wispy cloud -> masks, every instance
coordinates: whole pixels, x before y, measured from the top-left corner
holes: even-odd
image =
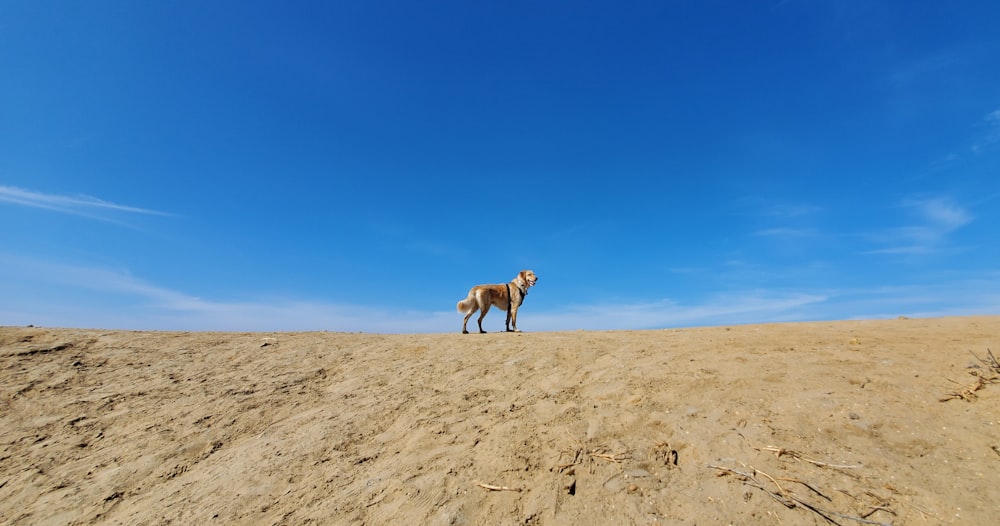
[[[816,214],[822,211],[822,207],[810,204],[800,203],[782,203],[778,204],[773,204],[766,207],[762,210],[762,214],[767,217],[790,218],[794,218],[812,215]]]
[[[971,136],[966,138],[963,142],[943,157],[932,162],[925,173],[919,174],[913,180],[922,179],[930,175],[950,168],[972,157],[983,155],[996,150],[1000,145],[1000,108],[987,113],[977,124],[974,131],[970,132]]]
[[[19,205],[78,215],[96,219],[111,220],[104,214],[113,213],[122,213],[165,216],[172,215],[164,212],[114,203],[86,195],[70,196],[41,193],[16,187],[0,185],[0,201]]]
[[[868,252],[878,254],[927,254],[939,249],[953,232],[973,221],[973,217],[966,209],[947,198],[933,198],[929,199],[909,200],[901,205],[915,213],[917,224],[894,228],[873,234],[874,241],[888,246]]]
[[[933,231],[940,235],[949,233],[973,221],[971,215],[963,208],[946,199],[939,198],[926,200],[910,201],[906,205],[916,208],[928,221]]]
[[[983,120],[983,126],[984,130],[974,139],[971,148],[974,153],[981,153],[990,148],[1000,144],[1000,109],[988,113]]]
[[[897,88],[907,88],[915,84],[925,83],[932,79],[939,78],[949,70],[961,65],[969,60],[969,49],[956,47],[948,49],[940,50],[932,54],[921,56],[913,60],[898,64],[890,71],[890,80]]]
[[[122,270],[47,262],[0,253],[0,286],[18,292],[0,297],[0,314],[7,323],[129,329],[268,331],[324,330],[398,333],[453,332],[460,328],[461,316],[452,309],[426,311],[346,304],[310,299],[290,299],[286,297],[262,297],[239,301],[208,299],[156,285]],[[799,319],[804,308],[827,300],[823,294],[790,292],[745,291],[719,296],[697,304],[684,304],[668,300],[645,302],[558,306],[546,311],[532,310],[522,323],[527,330],[598,330],[635,329]],[[500,330],[503,320],[502,314],[486,318],[487,330]],[[31,299],[14,301],[15,296]]]
[[[0,312],[8,323],[41,325],[150,330],[298,331],[305,330],[355,331],[387,333],[457,332],[462,316],[452,310],[429,311],[396,309],[283,298],[259,298],[246,301],[209,300],[154,285],[123,272],[101,269],[59,265],[36,266],[33,271],[45,273],[61,290],[52,294],[58,299],[47,304],[37,300],[16,303],[0,298]],[[803,306],[824,301],[824,296],[812,294],[777,294],[760,291],[740,293],[714,299],[702,304],[685,305],[669,301],[579,305],[526,315],[521,323],[527,330],[540,331],[585,329],[594,330],[639,329],[750,322],[795,320]],[[502,314],[487,318],[484,324],[488,330],[501,330],[503,318]],[[73,302],[80,289],[88,289],[87,302]]]
[[[782,239],[793,239],[797,240],[815,236],[817,235],[817,230],[810,228],[799,228],[778,227],[763,229],[753,232],[755,236]]]
[[[126,329],[269,331],[323,330],[381,332],[429,332],[455,325],[456,312],[394,312],[389,309],[283,297],[262,297],[241,301],[205,298],[160,286],[135,276],[125,270],[56,263],[0,253],[0,289],[17,292],[0,296],[0,317],[5,323]]]
[[[263,296],[244,300],[208,299],[160,286],[121,270],[54,263],[0,253],[0,290],[12,292],[0,296],[0,317],[5,324],[120,329],[204,331],[294,331],[317,330],[397,333],[458,332],[462,316],[451,309],[425,310],[347,304],[311,299]],[[954,279],[929,280],[920,284],[845,290],[769,289],[735,290],[686,301],[664,300],[548,306],[544,308],[526,305],[518,324],[526,331],[585,330],[630,330],[736,324],[882,317],[1000,314],[1000,281],[995,273]],[[488,317],[483,325],[494,332],[503,328],[503,314]]]
[[[754,290],[733,292],[719,295],[694,304],[684,304],[670,300],[663,300],[654,302],[616,303],[571,306],[558,311],[531,315],[528,323],[549,330],[597,329],[602,330],[659,328],[739,323],[798,320],[802,310],[809,305],[820,304],[828,299],[825,294]]]
[[[816,228],[809,226],[814,217],[824,211],[823,207],[808,203],[800,202],[763,202],[756,205],[754,213],[757,220],[774,225],[760,228],[751,232],[754,236],[773,240],[798,242],[808,238],[817,237],[820,233]]]

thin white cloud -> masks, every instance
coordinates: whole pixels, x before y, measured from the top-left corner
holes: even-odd
[[[981,153],[994,146],[1000,144],[1000,109],[991,112],[986,115],[983,120],[984,131],[977,137],[973,141],[971,149],[974,153]]]
[[[895,317],[901,315],[913,317],[928,317],[1000,314],[1000,275],[996,272],[986,272],[966,277],[946,276],[937,276],[923,280],[918,284],[900,285],[839,291],[836,300],[838,306],[836,312],[844,312],[838,318],[846,319]]]
[[[59,264],[0,255],[0,274],[27,287],[48,290],[43,294],[19,294],[48,300],[14,301],[12,294],[0,299],[0,311],[9,322],[22,324],[133,329],[264,331],[322,330],[406,333],[458,331],[462,316],[452,309],[433,311],[409,310],[265,297],[244,301],[210,300],[155,285],[121,270]],[[802,307],[824,301],[823,295],[751,291],[717,298],[701,304],[685,305],[670,301],[576,305],[546,312],[532,311],[521,323],[527,331],[583,329],[599,330],[632,329],[794,319]],[[487,330],[500,330],[503,314],[486,318]]]
[[[261,297],[243,301],[207,299],[156,285],[122,270],[55,263],[0,253],[0,289],[15,293],[0,295],[0,315],[7,324],[154,330],[293,331],[312,330],[383,332],[443,332],[455,325],[456,312],[395,311],[383,308],[273,297]]]
[[[0,185],[0,201],[19,205],[90,217],[97,219],[108,219],[101,216],[102,213],[113,212],[120,212],[134,214],[167,216],[171,214],[153,210],[119,204],[84,195],[76,196],[70,196],[41,193],[16,187]]]
[[[1000,108],[989,112],[981,119],[976,130],[972,134],[971,138],[966,139],[963,144],[941,158],[931,163],[926,173],[921,174],[913,178],[915,180],[924,178],[931,174],[944,170],[973,156],[983,155],[993,151],[1000,146]]]
[[[925,83],[930,79],[939,78],[949,70],[968,61],[968,50],[963,48],[954,48],[939,51],[929,55],[922,56],[914,60],[898,64],[890,71],[890,80],[898,88],[908,88],[914,84]]]
[[[822,207],[814,205],[799,203],[795,204],[789,203],[784,203],[780,204],[774,204],[767,207],[763,210],[763,215],[772,217],[789,218],[793,218],[805,216],[814,215],[822,211]]]
[[[928,221],[932,228],[943,234],[949,233],[967,224],[972,221],[971,215],[963,208],[946,199],[937,198],[910,202],[910,205],[917,209]]]
[[[598,330],[641,329],[792,320],[801,319],[797,313],[808,306],[822,303],[829,298],[823,294],[766,291],[761,290],[726,293],[696,304],[684,304],[669,300],[653,302],[621,303],[608,303],[572,306],[555,312],[532,314],[529,322],[518,324],[542,327],[546,330],[572,330],[579,329]]]
[[[903,203],[903,207],[912,211],[916,217],[916,224],[884,230],[870,236],[885,247],[867,252],[874,254],[905,254],[909,255],[926,254],[940,250],[947,240],[948,236],[960,228],[972,222],[974,218],[966,209],[947,198],[911,199]]]
[[[0,253],[0,289],[11,292],[0,296],[0,317],[4,324],[119,329],[203,331],[296,331],[319,330],[382,333],[442,333],[459,332],[462,316],[449,307],[443,310],[401,309],[275,297],[259,297],[241,301],[206,299],[156,285],[120,270],[51,263]],[[1000,314],[1000,282],[995,274],[915,285],[845,291],[827,290],[754,290],[732,291],[693,301],[683,302],[672,300],[603,303],[547,307],[544,311],[527,304],[521,314],[518,327],[530,332],[564,330],[629,330],[716,325],[880,317],[983,314]],[[502,330],[504,315],[494,313],[483,323],[488,331]]]
[[[801,239],[815,236],[817,233],[815,229],[807,228],[799,228],[777,227],[775,228],[762,229],[754,232],[755,236],[782,239]]]

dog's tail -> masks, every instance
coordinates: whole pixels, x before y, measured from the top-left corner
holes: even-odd
[[[476,299],[473,292],[470,291],[469,295],[464,299],[458,302],[456,306],[458,312],[463,313],[467,313],[473,310],[473,308],[476,304]]]

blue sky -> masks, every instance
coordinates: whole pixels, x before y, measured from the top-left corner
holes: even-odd
[[[17,1],[4,3],[0,30],[0,325],[190,330],[317,330],[383,332],[453,332],[462,326],[454,305],[474,284],[506,282],[527,267],[540,276],[518,317],[521,330],[635,329],[782,321],[1000,313],[1000,3],[988,1],[771,0],[767,1],[463,2],[339,1],[335,2]],[[502,330],[503,314],[496,310],[484,322],[488,330]]]

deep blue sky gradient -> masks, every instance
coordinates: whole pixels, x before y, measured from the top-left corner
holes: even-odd
[[[939,2],[808,0],[725,2],[679,0],[658,2],[113,2],[17,1],[5,3],[0,25],[0,324],[152,329],[450,331],[461,327],[454,305],[474,283],[507,281],[525,267],[541,276],[519,319],[522,330],[646,328],[773,321],[1000,313],[1000,212],[1000,4],[989,1]],[[503,314],[493,313],[486,327],[501,329]]]

